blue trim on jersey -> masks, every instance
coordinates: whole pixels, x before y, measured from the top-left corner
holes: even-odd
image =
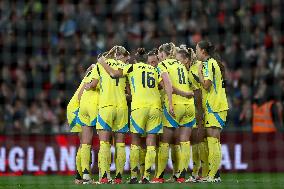
[[[225,125],[225,123],[217,112],[213,112],[213,111],[210,106],[208,102],[206,104],[207,109],[209,113],[213,113],[213,114],[219,123],[221,127],[224,127]]]
[[[97,116],[92,122],[91,120],[90,126],[94,127],[95,125],[96,127],[97,121]]]
[[[144,134],[144,130],[140,127],[139,126],[134,120],[131,116],[130,118],[131,122],[135,130],[140,134]]]
[[[195,117],[192,121],[181,126],[188,127],[192,127],[196,124],[196,120]]]
[[[202,63],[205,65],[205,72],[204,76],[207,77],[209,76],[208,61]]]
[[[115,132],[122,133],[127,133],[129,131],[128,122],[123,128]]]
[[[112,131],[112,129],[100,116],[99,114],[98,116],[98,120],[99,124],[103,127],[103,129],[108,131]]]
[[[178,125],[177,121],[174,120],[168,112],[165,106],[163,110],[163,111],[166,118],[169,122],[171,125],[172,126],[176,128],[178,128],[179,124]]]
[[[158,126],[151,130],[146,133],[150,134],[155,134],[159,133],[162,128],[162,124],[161,122]]]
[[[131,80],[131,82],[135,93],[136,90],[134,82],[134,77],[132,75]]]
[[[80,125],[81,127],[88,126],[88,125],[82,122],[78,116],[76,122],[76,123]]]

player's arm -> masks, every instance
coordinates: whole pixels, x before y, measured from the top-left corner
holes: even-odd
[[[121,69],[116,70],[112,68],[106,63],[106,59],[102,56],[98,61],[110,76],[113,77],[117,78],[118,77],[123,77],[123,70]]]
[[[186,92],[179,89],[173,86],[173,94],[176,94],[182,96],[186,98],[191,98],[195,95],[194,94],[193,92]]]
[[[202,100],[202,91],[199,89],[195,90],[194,91],[194,97],[196,112],[195,114],[198,125],[197,124],[198,128],[204,127],[203,126],[203,115]]]
[[[92,78],[92,81],[88,83],[84,84],[84,89],[88,90],[93,89],[95,89],[96,88],[99,81],[99,80],[94,78],[93,80]]]
[[[175,116],[172,102],[172,96],[173,90],[172,83],[167,72],[163,72],[161,75],[161,77],[163,81],[165,91],[168,97],[169,105],[169,111],[172,116]]]
[[[128,81],[126,84],[126,98],[128,102],[131,102],[132,97],[131,92],[130,85]]]
[[[209,73],[210,75],[208,67],[203,70],[203,64],[200,64],[199,67],[198,72],[200,83],[205,90],[209,90],[212,84],[212,78],[211,80]],[[204,73],[205,70],[205,75]]]
[[[97,65],[95,64],[91,64],[86,71],[85,75],[86,75]]]

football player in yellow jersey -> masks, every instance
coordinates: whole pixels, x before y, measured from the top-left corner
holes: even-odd
[[[159,76],[157,68],[150,65],[145,64],[147,59],[147,55],[144,48],[138,48],[135,58],[136,62],[135,64],[129,65],[117,70],[113,69],[102,60],[101,64],[112,77],[120,77],[127,76],[130,81],[131,90],[132,98],[131,109],[132,107],[131,116],[131,125],[130,129],[131,133],[131,149],[130,156],[131,174],[131,178],[129,183],[133,184],[138,183],[139,159],[139,153],[141,144],[140,137],[145,134],[147,135],[146,142],[147,149],[146,153],[145,162],[145,170],[142,179],[142,183],[149,183],[149,179],[151,167],[155,162],[156,150],[156,138],[157,134],[162,132],[162,111],[160,95],[158,87],[159,83],[162,81]],[[167,95],[171,93],[171,91],[167,91]],[[168,99],[172,99],[170,94]],[[147,97],[151,96],[151,98]]]
[[[163,183],[164,181],[163,177],[164,171],[167,165],[168,157],[169,144],[173,143],[174,138],[179,140],[175,140],[175,144],[180,144],[180,160],[178,164],[179,175],[177,175],[177,182],[185,182],[185,177],[186,163],[190,157],[190,148],[189,135],[184,133],[189,129],[185,129],[188,127],[192,128],[195,124],[195,117],[194,100],[183,97],[179,95],[174,94],[172,98],[173,108],[172,110],[168,103],[167,96],[165,101],[163,121],[163,133],[161,137],[159,148],[158,161],[158,168],[156,176],[153,180],[154,183]],[[175,46],[171,43],[160,45],[159,50],[159,58],[161,61],[158,66],[162,78],[168,77],[172,86],[186,92],[190,92],[190,88],[188,82],[188,75],[186,67],[182,63],[175,59]]]
[[[109,183],[108,174],[110,167],[110,139],[112,132],[114,132],[115,138],[116,156],[115,154],[116,176],[113,182],[117,184],[122,183],[122,175],[126,158],[125,149],[125,135],[128,131],[128,113],[126,97],[125,93],[126,85],[126,78],[114,78],[110,76],[100,64],[99,64],[94,74],[93,81],[86,88],[96,87],[99,82],[100,86],[99,105],[99,110],[96,127],[99,135],[100,143],[100,150],[98,156],[100,169],[102,178],[100,179],[100,183]],[[129,52],[123,47],[119,46],[115,46],[107,53],[106,57],[109,57],[106,61],[111,67],[117,69],[125,65],[123,61],[127,61],[129,58]]]
[[[67,120],[70,128],[70,132],[78,133],[79,139],[80,137],[80,143],[82,140],[82,133],[81,135],[82,130],[81,125],[82,127],[82,122],[80,122],[80,120],[78,116],[79,110],[81,93],[80,92],[83,87],[84,89],[84,85],[85,83],[89,78],[92,69],[95,65],[93,64],[87,69],[86,74],[80,84],[78,88],[72,97],[67,106],[67,111],[66,109],[67,116]],[[83,182],[82,179],[82,172],[81,159],[82,161],[81,154],[81,146],[80,146],[77,152],[76,157],[76,173],[75,184],[80,184]]]
[[[189,77],[190,85],[194,92],[194,98],[196,110],[196,116],[198,127],[194,126],[191,133],[192,152],[193,167],[192,176],[186,182],[196,182],[198,178],[198,175],[200,167],[200,162],[202,165],[202,177],[206,177],[208,173],[208,152],[207,141],[205,140],[206,136],[206,131],[203,126],[203,120],[202,118],[204,110],[202,100],[206,101],[206,93],[201,91],[204,88],[201,87],[198,76],[198,71],[199,65],[203,63],[194,59],[196,59],[194,51],[191,48],[187,49],[186,46],[181,46],[177,53],[176,58],[180,61],[185,64],[189,71]],[[186,93],[174,88],[174,93],[187,97],[191,97],[191,93]]]
[[[209,172],[207,178],[202,181],[206,182],[215,182],[214,177],[218,170],[221,162],[222,156],[220,140],[220,136],[221,130],[225,125],[227,114],[228,109],[229,109],[226,95],[225,86],[225,69],[221,62],[218,54],[216,54],[214,46],[210,42],[206,41],[202,41],[197,44],[196,49],[196,53],[197,59],[203,62],[202,65],[199,66],[198,73],[201,85],[205,89],[206,93],[205,115],[204,122],[207,132],[207,138],[209,153],[208,159],[209,161]]]
[[[99,89],[97,88],[95,89],[93,88],[89,90],[85,90],[85,87],[87,84],[92,82],[93,75],[97,69],[97,65],[92,68],[92,70],[88,72],[87,77],[88,78],[84,80],[84,85],[81,89],[79,93],[80,101],[80,106],[78,115],[79,121],[82,127],[81,151],[81,163],[83,174],[82,176],[83,180],[83,184],[88,184],[92,183],[92,180],[90,176],[91,149],[93,136],[93,129],[96,125],[97,121],[98,109],[98,105]],[[98,59],[100,56],[99,54]]]

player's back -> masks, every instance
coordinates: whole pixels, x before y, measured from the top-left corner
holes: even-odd
[[[161,107],[161,103],[160,94],[158,89],[158,85],[160,80],[159,74],[157,68],[154,67],[150,65],[140,62],[139,63],[133,64],[129,69],[128,79],[130,82],[131,91],[132,97],[132,110],[133,108],[144,107]]]
[[[169,76],[173,86],[174,87],[181,90],[186,92],[190,92],[191,90],[189,84],[188,72],[185,66],[179,61],[175,59],[167,59],[158,64],[158,69],[159,67],[161,73],[166,72],[164,71],[168,72]],[[179,95],[177,95],[173,94],[173,104],[189,104],[193,103],[193,99],[188,99]],[[167,100],[164,101],[167,102]]]
[[[101,65],[98,65],[97,74],[98,74],[100,87],[99,107],[113,106],[122,107],[127,107],[126,97],[125,93],[126,83],[126,78],[114,78],[109,75]],[[105,62],[114,69],[116,69],[120,68],[124,66],[124,63],[120,61],[117,61],[113,59],[109,59]]]

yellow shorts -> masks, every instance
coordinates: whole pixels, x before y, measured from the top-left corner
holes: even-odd
[[[70,132],[82,132],[82,130],[81,126],[78,122],[79,105],[79,102],[71,100],[68,105],[67,108],[67,120],[70,128]]]
[[[128,107],[122,108],[114,106],[106,106],[108,107],[99,108],[98,119],[96,127],[97,127],[97,130],[104,130],[122,133],[127,133],[129,129],[128,124]]]
[[[98,108],[98,96],[97,92],[96,92],[92,90],[88,91],[84,91],[81,97],[80,104],[79,112],[78,117],[78,122],[83,126],[90,126],[95,127],[97,122]]]
[[[227,110],[219,112],[213,112],[211,108],[210,108],[208,104],[206,107],[204,122],[205,127],[218,127],[222,129],[225,126],[226,122],[227,114]]]
[[[162,122],[163,124],[163,126],[177,128],[180,126],[188,127],[192,127],[196,125],[195,112],[195,108],[194,104],[173,104],[174,108],[175,118],[172,117],[169,112],[167,108],[164,105],[164,109],[163,111],[164,113]]]
[[[131,124],[130,126],[130,130],[132,133],[136,133],[144,135],[145,133],[150,134],[155,134],[162,133],[162,114],[161,109],[152,107],[143,107],[141,108],[140,108],[132,110],[130,120]]]

